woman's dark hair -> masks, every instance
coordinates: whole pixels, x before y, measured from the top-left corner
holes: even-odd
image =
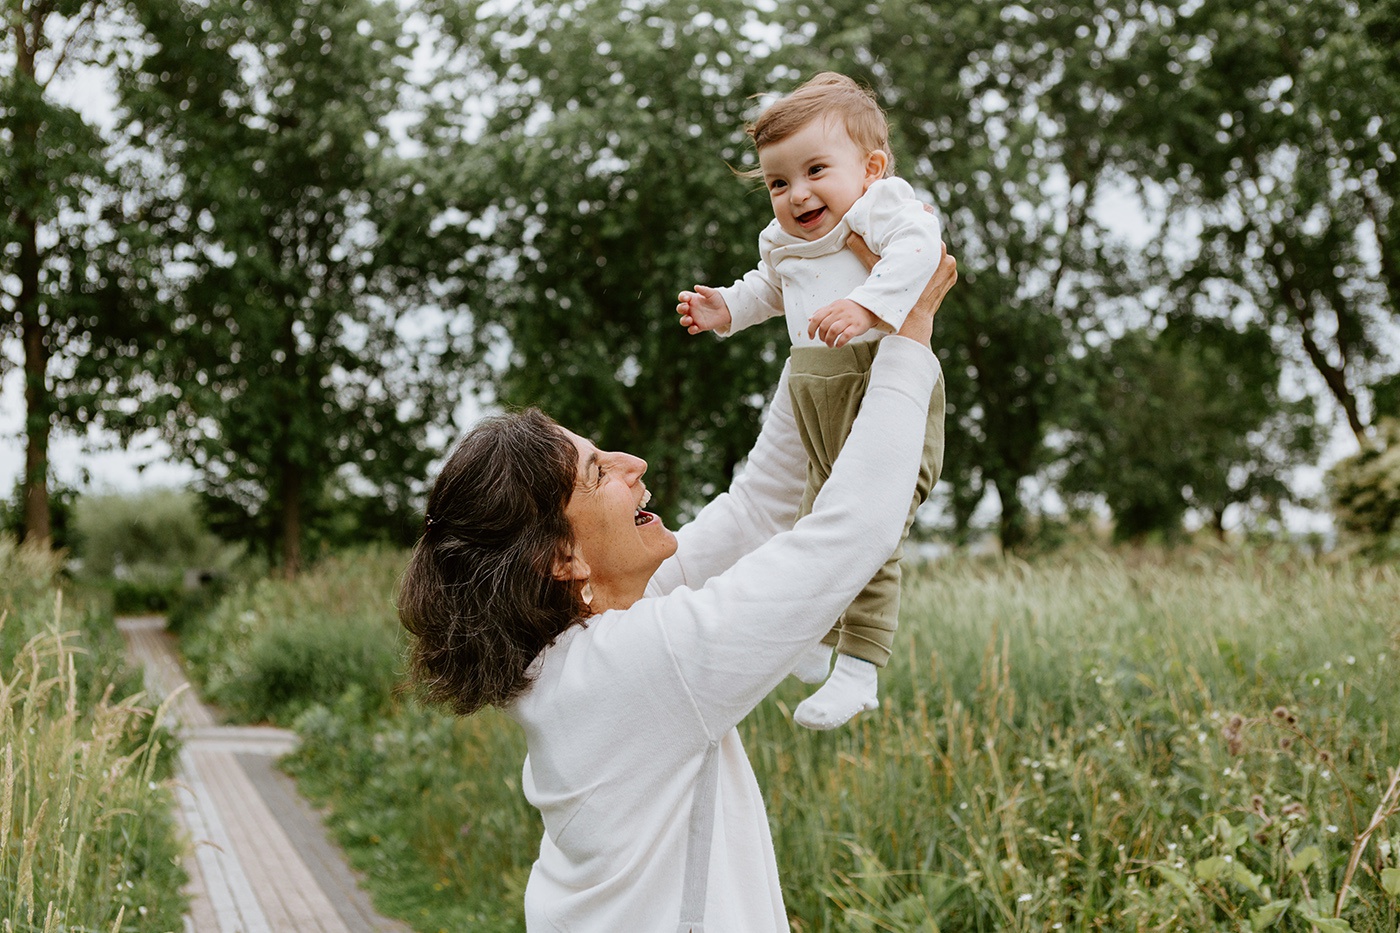
[[[427,501],[428,528],[416,546],[401,582],[398,617],[413,637],[409,674],[424,698],[466,716],[487,705],[505,705],[530,684],[528,669],[536,657],[570,626],[586,619],[579,582],[554,577],[555,561],[568,556],[574,540],[565,512],[577,477],[577,449],[554,421],[535,408],[484,419],[460,441],[441,471]]]

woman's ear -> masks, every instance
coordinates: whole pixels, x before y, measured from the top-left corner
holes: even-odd
[[[567,554],[556,556],[552,570],[553,576],[559,580],[588,580],[591,571],[587,563],[582,557],[575,545]]]
[[[889,165],[889,155],[885,151],[877,149],[868,153],[865,168],[865,182],[867,186],[872,183],[883,178]]]

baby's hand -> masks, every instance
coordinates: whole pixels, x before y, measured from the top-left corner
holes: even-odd
[[[842,346],[881,323],[878,317],[856,302],[849,299],[840,299],[814,312],[809,320],[809,337],[815,337],[833,348]]]
[[[726,301],[718,290],[705,285],[696,285],[694,292],[684,291],[680,293],[677,308],[681,325],[687,328],[692,335],[711,330],[728,330],[732,320]]]

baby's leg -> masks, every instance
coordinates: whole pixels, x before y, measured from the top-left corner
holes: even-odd
[[[944,442],[944,396],[941,376],[931,400],[923,457],[918,481],[899,546],[852,603],[840,622],[835,669],[823,687],[797,707],[793,717],[799,724],[815,729],[831,729],[843,724],[855,715],[878,707],[878,669],[884,667],[890,656],[898,623],[903,545],[918,507],[924,502],[941,472]]]
[[[797,348],[792,351],[789,390],[798,431],[808,456],[807,484],[798,512],[799,519],[810,512],[815,499],[827,479],[857,413],[874,353],[870,344],[833,349],[822,347]],[[791,673],[805,683],[819,683],[826,680],[831,667],[832,650],[840,631],[834,627],[821,642],[814,644],[798,659]]]

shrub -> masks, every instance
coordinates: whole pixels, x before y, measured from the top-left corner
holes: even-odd
[[[184,569],[225,569],[236,559],[239,550],[221,541],[204,526],[194,493],[169,489],[154,489],[132,495],[111,494],[81,497],[74,506],[76,537],[74,554],[81,559],[84,573],[95,576],[148,580],[173,580],[178,587]]]
[[[394,586],[407,558],[402,552],[372,548],[330,557],[294,580],[269,579],[234,586],[208,614],[186,627],[183,645],[190,668],[206,696],[238,720],[287,723],[312,703],[333,704],[352,687],[378,704],[387,701],[399,673],[402,638],[393,601]]]
[[[1370,544],[1393,548],[1400,547],[1400,419],[1382,419],[1378,426],[1376,439],[1353,456],[1338,462],[1329,473],[1329,483],[1335,516],[1341,528]]]

